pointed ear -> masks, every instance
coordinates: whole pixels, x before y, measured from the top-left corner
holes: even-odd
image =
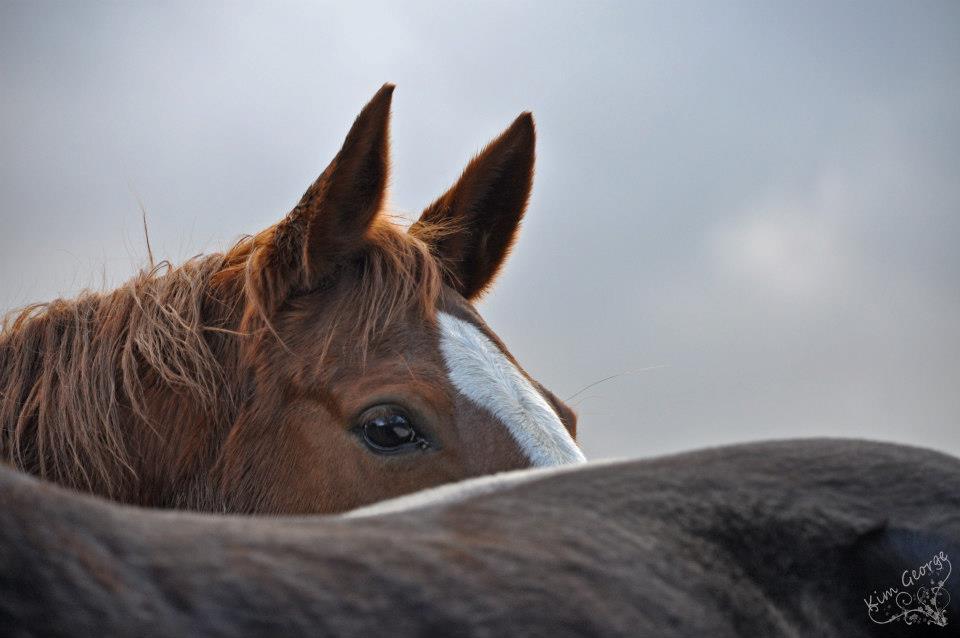
[[[314,287],[344,259],[362,248],[366,234],[384,202],[389,172],[389,119],[393,85],[385,84],[358,115],[341,149],[321,175],[308,189],[291,213],[276,226],[270,262],[266,267],[272,270],[272,275],[286,280],[286,285],[278,286],[287,291]]]
[[[470,162],[459,179],[446,193],[425,209],[420,218],[410,229],[410,233],[426,241],[443,264],[448,275],[448,283],[467,299],[477,298],[492,282],[510,250],[526,207],[532,184],[535,149],[535,129],[531,113],[524,113],[504,132]]]

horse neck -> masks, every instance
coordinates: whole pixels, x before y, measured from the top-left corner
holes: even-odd
[[[143,274],[123,287],[106,295],[86,294],[72,301],[59,300],[21,313],[0,336],[0,457],[22,470],[67,486],[140,505],[201,507],[211,493],[204,480],[234,412],[239,352],[238,339],[233,332],[239,323],[237,306],[212,299],[200,286],[206,286],[216,265],[203,262],[185,269]],[[235,287],[225,286],[220,295],[236,292]]]

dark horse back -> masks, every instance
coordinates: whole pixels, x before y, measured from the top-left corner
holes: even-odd
[[[0,471],[0,629],[5,635],[105,635],[572,636],[956,636],[959,575],[947,575],[947,563],[960,554],[960,460],[917,448],[844,440],[804,440],[740,445],[662,458],[518,475],[477,482],[380,508],[389,512],[364,516],[281,519],[205,516],[127,508],[67,492],[7,470]]]

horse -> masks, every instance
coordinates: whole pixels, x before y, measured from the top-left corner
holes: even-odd
[[[222,512],[287,514],[335,512],[444,483],[511,469],[581,462],[585,459],[576,442],[576,418],[571,409],[529,375],[482,319],[473,304],[490,288],[513,244],[532,189],[536,127],[526,111],[469,162],[459,179],[405,230],[384,211],[389,170],[389,116],[394,86],[386,83],[360,112],[333,160],[281,221],[221,253],[198,256],[175,268],[167,262],[145,270],[117,290],[35,305],[7,318],[0,334],[0,458],[21,470],[68,487],[140,506]]]
[[[435,488],[339,515],[273,518],[136,509],[68,491],[0,467],[0,632],[8,635],[265,636],[698,636],[816,636],[826,638],[948,635],[960,595],[960,580],[950,564],[960,556],[960,459],[918,448],[866,441],[826,439],[752,443],[650,459],[522,470]]]

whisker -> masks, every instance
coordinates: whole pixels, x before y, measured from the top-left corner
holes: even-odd
[[[584,392],[596,386],[611,380],[624,376],[640,374],[640,373],[669,367],[666,365],[656,365],[631,371],[627,371],[611,375],[589,384],[563,400],[567,402],[583,393]]]
[[[581,405],[583,405],[587,401],[593,399],[603,399],[603,397],[599,395],[587,395],[572,403],[571,402],[570,406],[579,410]]]

